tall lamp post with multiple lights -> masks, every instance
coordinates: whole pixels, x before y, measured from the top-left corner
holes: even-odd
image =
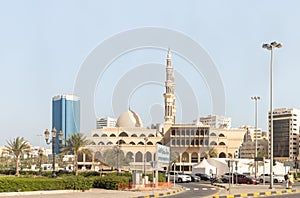
[[[52,155],[53,159],[52,164],[53,171],[52,172],[52,177],[54,178],[56,177],[55,164],[55,160],[56,158],[55,153],[56,155],[55,150],[55,145],[57,144],[56,137],[57,131],[54,127],[51,132],[52,132],[52,140],[49,141],[50,137],[50,133],[47,128],[44,133],[45,135],[45,140],[48,145],[52,143]],[[58,134],[59,140],[60,142],[62,139],[63,134],[61,130],[60,130]]]
[[[281,48],[282,46],[282,44],[275,41],[269,44],[263,44],[262,47],[263,48],[268,50],[271,51],[270,71],[270,189],[273,189],[273,57],[274,49],[277,48]]]
[[[258,123],[257,125],[258,121],[258,110],[257,101],[261,99],[260,98],[259,96],[254,96],[250,98],[253,100],[255,100],[255,134],[254,132],[255,136],[255,158],[254,162],[255,166],[255,178],[257,178],[257,146],[258,148],[257,143],[257,134],[258,126],[257,128]]]

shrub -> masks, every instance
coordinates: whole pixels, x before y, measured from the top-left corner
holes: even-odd
[[[116,190],[118,189],[118,184],[120,183],[129,182],[131,178],[132,177],[124,176],[117,176],[114,174],[111,174],[96,178],[95,177],[93,187],[96,188],[100,188]]]
[[[87,190],[91,188],[93,184],[93,180],[88,178],[71,176],[70,177],[58,178],[38,178],[10,177],[0,177],[0,192],[13,192],[28,191],[49,190],[65,190],[69,189],[74,190]]]

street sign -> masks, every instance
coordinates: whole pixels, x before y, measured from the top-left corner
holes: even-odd
[[[256,157],[255,159],[254,157],[254,161],[263,161],[263,157]]]

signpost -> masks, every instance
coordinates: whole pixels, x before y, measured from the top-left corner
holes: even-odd
[[[170,162],[170,147],[159,144],[156,144],[156,182],[156,189],[158,186],[158,169],[162,166],[164,165],[168,167]]]

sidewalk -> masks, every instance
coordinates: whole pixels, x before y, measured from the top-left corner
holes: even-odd
[[[229,189],[229,184],[225,183],[227,184],[214,184],[219,187],[223,186],[222,190],[220,190],[218,194],[213,196],[215,198],[221,198],[242,197],[252,197],[272,195],[278,194],[282,194],[300,192],[300,185],[298,184],[293,186],[293,189],[286,189],[285,183],[274,184],[272,189],[268,188],[271,186],[268,184],[264,184],[266,185],[260,184],[256,185],[246,184],[236,184],[230,185]]]
[[[19,192],[14,192],[0,193],[0,197],[11,197],[16,196],[20,198],[22,197],[27,198],[27,197],[34,198],[41,198],[39,197],[52,198],[58,196],[62,198],[80,198],[85,197],[94,198],[98,198],[101,193],[101,198],[136,198],[155,197],[159,197],[179,193],[184,190],[178,186],[174,188],[166,190],[134,191],[120,191],[114,190],[96,189],[92,189],[88,191],[83,192],[79,191],[65,190],[45,191],[41,191]]]

